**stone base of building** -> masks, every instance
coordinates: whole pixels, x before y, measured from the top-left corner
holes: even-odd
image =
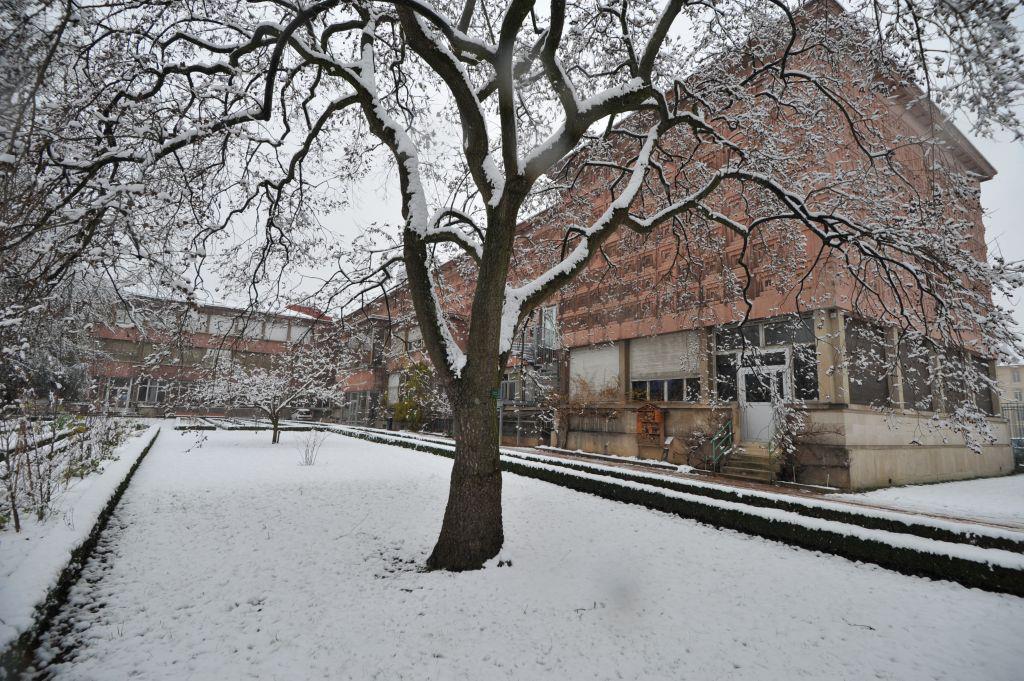
[[[899,485],[948,481],[1010,474],[1015,470],[1006,419],[992,417],[988,423],[994,441],[976,452],[967,447],[961,435],[940,426],[933,414],[911,411],[888,413],[854,405],[809,405],[806,432],[799,437],[795,459],[783,465],[778,477],[804,484],[834,487],[846,490],[864,490]],[[556,446],[609,455],[660,459],[666,456],[665,447],[641,443],[635,426],[638,405],[608,405],[568,416],[568,428],[560,434],[561,442],[552,442]],[[672,439],[667,448],[668,462],[703,467],[710,454],[707,440],[727,417],[740,418],[736,408],[711,408],[704,405],[662,406],[665,416],[664,437]]]

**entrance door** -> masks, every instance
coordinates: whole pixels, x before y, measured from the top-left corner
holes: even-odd
[[[767,442],[771,440],[773,415],[772,404],[774,400],[786,401],[789,397],[786,365],[741,368],[738,373],[739,391],[739,403],[741,411],[741,431],[743,440],[753,442]]]

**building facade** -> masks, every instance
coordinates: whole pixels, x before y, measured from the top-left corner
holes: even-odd
[[[116,413],[144,416],[164,416],[169,414],[214,413],[187,400],[189,385],[222,360],[233,359],[256,364],[266,363],[270,357],[288,351],[293,344],[311,341],[315,327],[325,319],[314,311],[288,311],[282,314],[253,313],[244,309],[218,305],[188,306],[174,300],[134,297],[125,304],[112,307],[108,318],[93,324],[93,335],[97,343],[97,353],[89,368],[92,385],[88,407]]]
[[[988,339],[971,320],[952,320],[958,330],[944,339],[931,329],[937,311],[931,303],[907,313],[906,291],[914,276],[882,272],[850,250],[822,258],[824,239],[798,218],[764,220],[767,197],[754,183],[725,186],[708,212],[638,234],[622,228],[601,244],[601,254],[531,322],[556,328],[536,363],[556,386],[532,395],[518,389],[519,374],[537,373],[524,353],[510,363],[501,398],[521,404],[501,406],[503,424],[509,423],[507,407],[550,412],[552,445],[614,455],[656,457],[743,477],[857,489],[1005,474],[1013,470],[1008,423],[1002,417]],[[901,174],[883,176],[853,172],[870,184],[826,195],[839,206],[851,205],[853,220],[889,219],[919,210],[918,197],[944,194],[942,221],[960,227],[956,247],[966,263],[987,259],[979,187],[997,171],[915,86],[887,86],[879,89],[849,86],[844,94],[867,110]],[[526,281],[555,264],[582,226],[593,224],[612,204],[619,164],[612,160],[589,167],[565,161],[573,188],[559,202],[520,225],[520,240],[528,245],[512,264],[511,284]],[[715,130],[749,148],[766,147],[785,159],[784,170],[800,177],[836,178],[855,165],[863,140],[840,116],[823,117],[780,143],[776,131],[790,123],[781,117],[743,131]],[[400,395],[399,365],[417,361],[414,324],[406,318],[396,333],[405,335],[408,358],[381,359],[374,375],[364,369],[352,390]],[[693,159],[695,178],[682,178],[679,193],[687,197],[721,162],[721,149],[709,154],[696,136],[662,142],[679,158]],[[472,282],[457,259],[443,267],[456,339],[465,324]],[[992,295],[982,281],[966,282],[981,310]],[[849,84],[844,63],[833,63],[829,76]],[[827,11],[842,12],[835,3],[817,3]],[[895,140],[928,140],[923,143],[888,143]]]

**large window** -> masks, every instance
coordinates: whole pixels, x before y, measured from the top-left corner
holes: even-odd
[[[792,380],[794,397],[804,400],[815,400],[819,399],[818,382],[818,361],[813,321],[811,317],[788,317],[759,323],[751,323],[736,327],[721,328],[716,332],[715,387],[718,398],[724,401],[733,401],[737,399],[737,379],[738,367],[777,366],[788,364],[789,375],[785,380]]]
[[[716,388],[718,399],[725,401],[735,401],[737,398],[737,371],[738,359],[736,355],[732,354],[718,354],[716,357]]]
[[[846,343],[847,365],[850,389],[849,403],[854,404],[880,406],[890,404],[889,374],[889,365],[887,361],[885,332],[883,328],[857,320],[849,319],[846,323]]]
[[[990,415],[994,414],[994,403],[991,386],[984,384],[979,380],[979,384],[975,391],[975,404],[979,411]],[[973,359],[978,377],[991,378],[990,366],[988,360],[978,357],[974,357]]]
[[[929,411],[934,410],[933,387],[933,355],[929,349],[920,343],[908,338],[900,340],[899,355],[902,376],[903,404],[905,408]]]

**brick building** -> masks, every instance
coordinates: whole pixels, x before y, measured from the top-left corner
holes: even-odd
[[[248,363],[264,364],[272,355],[287,351],[291,344],[310,341],[317,325],[328,320],[314,310],[294,308],[278,314],[252,313],[243,309],[220,305],[187,306],[177,301],[154,298],[132,297],[131,306],[119,305],[110,310],[109,318],[97,321],[92,330],[97,343],[97,358],[90,364],[89,373],[94,383],[90,400],[94,406],[112,411],[147,416],[162,416],[168,413],[186,413],[195,408],[183,400],[187,386],[221,358],[236,358]]]
[[[999,395],[987,387],[967,389],[964,372],[995,378],[986,338],[969,328],[951,345],[912,343],[905,332],[909,321],[892,315],[892,294],[865,295],[881,274],[819,258],[819,243],[799,221],[774,223],[744,237],[709,221],[656,230],[642,237],[622,229],[602,245],[604,255],[536,316],[524,335],[541,339],[542,353],[518,353],[505,379],[511,396],[528,375],[546,374],[557,384],[553,443],[566,448],[629,456],[661,456],[666,448],[671,461],[712,467],[740,477],[770,479],[780,474],[800,482],[856,489],[1010,473],[1013,467],[1006,421],[999,417]],[[856,94],[890,140],[932,139],[928,144],[894,145],[904,184],[889,186],[884,179],[863,188],[883,210],[910,212],[915,196],[928,194],[937,178],[929,169],[943,164],[965,179],[949,219],[964,225],[962,254],[983,262],[986,256],[979,185],[995,175],[995,169],[914,85],[901,84],[884,97],[866,88]],[[567,227],[589,224],[608,207],[609,173],[584,171],[569,197],[523,223],[519,233],[531,257],[513,262],[512,281],[521,281],[554,264]],[[374,366],[346,378],[352,390],[386,405],[386,393],[400,390],[400,365],[415,360],[416,328],[408,320],[393,326],[378,304],[360,315],[374,324],[381,351]],[[792,174],[840,174],[860,143],[842,120],[824,119],[815,124],[831,129],[823,141],[811,131],[784,148]],[[992,436],[976,453],[944,417],[969,403],[990,417],[975,425]],[[798,405],[804,421],[791,433],[797,446],[782,471],[771,447],[780,429],[778,404]],[[457,338],[469,310],[458,293],[471,288],[457,259],[441,268],[453,296],[446,300]],[[739,186],[722,193],[718,213],[749,223],[763,197]],[[775,145],[770,127],[742,133],[746,145]],[[911,332],[927,328],[932,311],[925,306],[909,322]],[[698,249],[680,262],[680,237]],[[525,390],[512,409],[535,408]],[[991,292],[970,281],[980,300],[991,300]],[[378,417],[369,407],[351,418]],[[860,217],[870,219],[871,204],[863,202]],[[825,11],[842,11],[824,1]],[[689,151],[680,140],[680,157]]]

